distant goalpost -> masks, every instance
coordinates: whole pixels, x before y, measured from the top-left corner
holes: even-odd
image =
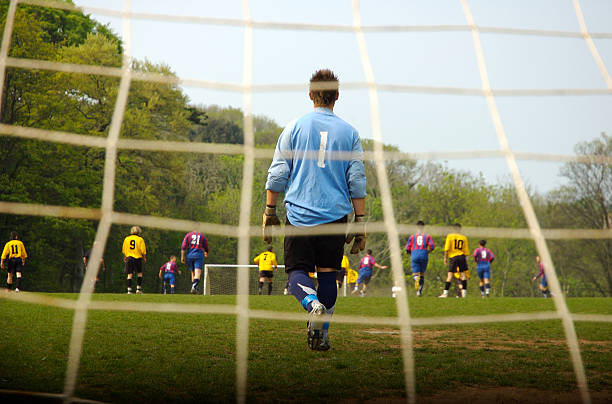
[[[250,295],[255,295],[257,292],[259,277],[258,265],[215,264],[205,264],[203,271],[203,295],[237,295],[237,282],[239,270],[244,269],[248,270],[248,291]],[[288,275],[285,271],[285,265],[278,265],[274,275],[272,285],[272,295],[283,295],[288,281]],[[342,288],[338,295],[347,296],[347,289],[346,276],[344,276]],[[266,281],[263,288],[262,295],[268,295],[268,281]]]

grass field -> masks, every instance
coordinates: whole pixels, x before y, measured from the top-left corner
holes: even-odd
[[[235,402],[235,317],[231,315],[149,313],[136,312],[90,311],[76,394],[80,398],[111,402]],[[418,401],[426,403],[489,402],[580,402],[561,324],[558,320],[440,326],[422,326],[413,328]],[[250,323],[247,402],[398,402],[406,399],[398,329],[356,324],[332,324],[330,335],[332,349],[327,352],[313,352],[306,348],[305,324],[301,322],[252,319]],[[1,340],[0,345],[0,389],[60,393],[63,388],[73,311],[0,299]],[[612,402],[612,323],[575,322],[593,403]],[[410,308],[412,317],[490,314],[555,310],[551,299],[505,298],[483,300],[472,296],[466,299],[410,298]],[[121,302],[235,304],[234,296],[130,295],[97,294],[93,299]],[[375,316],[396,316],[395,299],[346,297],[338,300],[336,313]],[[299,312],[298,304],[291,296],[250,296],[251,309]],[[612,299],[567,299],[571,312],[584,314],[612,314]],[[18,396],[3,394],[0,401],[13,400]],[[53,294],[57,297],[75,299],[77,295]]]

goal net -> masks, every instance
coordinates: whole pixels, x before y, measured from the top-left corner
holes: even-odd
[[[258,294],[260,275],[257,265],[214,264],[205,264],[203,271],[203,281],[204,285],[203,292],[204,295],[233,295],[237,294],[237,281],[239,271],[248,271],[249,294],[254,295]],[[272,295],[284,294],[288,279],[288,277],[284,269],[284,265],[279,265],[277,270],[273,272],[272,283]],[[268,278],[266,278],[261,294],[268,295]]]
[[[254,31],[261,29],[309,31],[351,34],[357,43],[355,60],[359,63],[366,79],[344,84],[345,88],[367,93],[365,114],[371,117],[373,150],[364,154],[364,159],[375,165],[382,220],[368,224],[368,232],[384,234],[389,244],[389,260],[394,284],[404,285],[401,238],[413,231],[415,227],[399,223],[394,213],[393,200],[387,170],[388,161],[500,158],[507,166],[527,227],[522,229],[472,227],[470,236],[532,239],[546,269],[555,305],[555,313],[519,313],[492,317],[415,318],[411,315],[405,287],[399,290],[396,301],[398,315],[391,320],[337,315],[332,321],[357,324],[377,324],[381,322],[399,329],[405,391],[408,402],[417,402],[412,330],[414,326],[504,321],[561,320],[577,384],[583,403],[590,403],[589,389],[574,324],[577,317],[569,312],[546,241],[546,234],[541,228],[517,163],[519,158],[543,161],[576,161],[574,156],[516,152],[511,147],[497,102],[499,95],[527,97],[578,95],[611,96],[612,80],[583,17],[579,0],[573,0],[578,32],[479,26],[472,13],[468,0],[458,0],[466,22],[461,25],[401,26],[395,25],[367,26],[363,23],[359,0],[353,0],[347,10],[350,24],[310,24],[257,21],[251,15],[249,0],[242,0],[242,18],[234,19],[190,16],[132,12],[130,0],[124,0],[122,10],[99,7],[78,8],[69,3],[39,0],[11,0],[6,17],[0,54],[0,94],[4,90],[6,73],[9,68],[36,71],[64,72],[117,78],[119,85],[106,138],[69,132],[5,124],[0,125],[2,136],[74,145],[105,151],[103,190],[100,207],[58,206],[0,200],[0,212],[6,214],[42,216],[99,221],[96,240],[78,299],[74,301],[41,297],[34,294],[1,294],[2,298],[74,309],[74,315],[62,398],[68,403],[74,399],[89,309],[102,306],[106,310],[132,310],[135,306],[117,302],[108,302],[101,306],[91,298],[100,261],[112,224],[132,224],[174,231],[192,231],[195,218],[178,219],[119,212],[115,210],[115,188],[118,150],[240,155],[244,158],[238,226],[195,221],[196,226],[211,235],[238,238],[236,267],[206,266],[206,294],[236,294],[236,371],[236,396],[239,403],[246,403],[249,347],[249,318],[261,314],[249,311],[249,296],[256,292],[257,272],[251,265],[251,238],[261,236],[261,226],[251,224],[255,163],[257,159],[271,159],[273,151],[255,148],[253,116],[254,94],[306,89],[304,84],[254,84]],[[236,93],[242,100],[244,145],[158,141],[121,138],[130,87],[142,82],[176,84],[211,90]],[[493,127],[495,150],[444,151],[418,154],[390,153],[384,150],[380,96],[381,92],[404,93],[425,93],[434,97],[441,94],[471,96],[484,100],[486,112]],[[243,45],[242,82],[237,84],[204,77],[198,79],[132,71],[131,23],[135,20],[165,21],[201,25],[238,26],[243,28]],[[9,52],[17,8],[20,4],[79,11],[120,18],[122,22],[122,61],[120,67],[64,63],[10,56]],[[606,87],[595,89],[495,89],[490,82],[481,36],[482,32],[512,36],[555,37],[583,41]],[[479,88],[458,88],[382,83],[375,77],[365,32],[405,33],[410,32],[447,32],[461,31],[471,36],[479,80]],[[600,230],[558,229],[553,238],[564,240],[590,238],[611,239],[609,231]],[[271,319],[305,320],[306,316],[271,311],[265,313]],[[216,306],[188,307],[203,314],[228,313],[227,309]],[[280,270],[274,276],[273,293],[282,292],[286,278]],[[188,311],[179,304],[164,305],[164,309],[179,313]],[[611,321],[611,316],[581,317],[582,321]],[[441,227],[432,230],[437,235],[445,234],[449,229]],[[216,71],[221,72],[228,66],[218,65]],[[269,63],[278,63],[278,58],[270,57]]]

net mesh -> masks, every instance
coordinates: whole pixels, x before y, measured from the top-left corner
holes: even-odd
[[[104,138],[0,124],[1,135],[105,149],[106,153],[102,202],[100,209],[0,202],[0,212],[7,214],[36,215],[99,220],[96,241],[78,300],[71,301],[33,294],[21,295],[1,294],[5,298],[73,309],[75,313],[73,323],[63,397],[65,402],[73,401],[88,312],[91,309],[235,314],[237,319],[236,362],[236,396],[239,403],[246,402],[246,394],[249,318],[305,320],[304,315],[266,311],[249,310],[248,303],[250,272],[246,267],[250,260],[249,239],[260,234],[260,227],[249,225],[255,159],[271,158],[272,151],[256,149],[254,145],[252,98],[255,93],[307,89],[303,84],[252,84],[253,30],[265,28],[289,30],[352,32],[356,37],[366,81],[343,83],[343,89],[368,89],[375,150],[365,154],[364,158],[375,162],[380,188],[384,221],[369,224],[368,231],[386,233],[389,244],[393,281],[403,284],[400,235],[409,233],[414,228],[396,223],[385,162],[390,159],[440,159],[498,157],[505,159],[528,225],[527,229],[479,228],[464,228],[468,236],[533,239],[545,267],[557,310],[551,312],[480,316],[411,318],[404,287],[396,298],[398,313],[397,318],[377,318],[335,315],[333,321],[341,323],[382,324],[400,327],[407,401],[416,402],[414,362],[411,327],[424,325],[561,319],[577,383],[584,403],[590,403],[588,387],[573,321],[612,321],[610,315],[572,315],[568,310],[545,239],[612,238],[608,230],[541,229],[517,166],[518,159],[549,161],[596,161],[610,165],[612,159],[595,156],[574,156],[539,153],[517,153],[510,148],[496,103],[496,97],[529,96],[612,95],[612,80],[592,38],[612,38],[612,33],[589,33],[578,0],[572,0],[580,32],[477,26],[467,0],[461,0],[466,25],[408,26],[362,26],[358,0],[352,0],[353,25],[336,25],[277,23],[251,20],[249,0],[242,0],[243,19],[229,19],[130,12],[130,0],[124,0],[123,11],[91,7],[79,9],[68,3],[37,0],[10,0],[0,51],[0,93],[4,87],[5,72],[8,67],[112,76],[121,79],[108,136]],[[189,231],[196,225],[213,235],[238,237],[237,263],[244,266],[228,284],[234,284],[238,296],[236,305],[136,304],[92,301],[93,284],[111,225],[133,223],[161,229]],[[115,212],[113,208],[117,153],[120,149],[222,154],[239,154],[244,156],[240,218],[238,227]],[[243,93],[244,145],[201,144],[123,139],[119,137],[130,86],[133,81],[165,83]],[[416,93],[473,95],[485,97],[500,149],[488,151],[421,153],[391,153],[383,151],[378,96],[381,91]],[[131,68],[130,23],[131,19],[141,19],[244,27],[243,79],[241,84],[218,82],[182,77],[176,78],[153,73],[132,72]],[[123,61],[121,67],[89,66],[9,57],[10,42],[18,3],[120,17],[123,22]],[[606,85],[606,89],[529,89],[497,90],[490,87],[485,56],[480,41],[480,33],[490,33],[584,39]],[[460,88],[382,84],[375,80],[364,32],[418,32],[464,31],[472,34],[482,88]],[[444,235],[450,229],[440,227],[430,230],[433,235]]]
[[[205,264],[203,277],[205,285],[204,294],[209,295],[216,295],[220,294],[229,295],[237,295],[237,280],[238,274],[241,269],[248,269],[248,276],[249,294],[252,295],[258,294],[258,286],[260,278],[258,267],[254,265],[243,266],[230,264],[224,265]],[[279,264],[278,270],[274,272],[272,280],[272,289],[271,294],[275,295],[284,294],[288,279],[287,273],[283,270],[284,266]],[[268,295],[268,279],[266,279],[263,285],[262,294]]]

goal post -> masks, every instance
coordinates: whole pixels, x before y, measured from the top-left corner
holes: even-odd
[[[218,264],[205,264],[203,274],[203,295],[231,295],[237,293],[237,278],[238,270],[244,268],[248,269],[249,273],[249,294],[254,295],[258,294],[259,270],[257,265]],[[285,265],[278,265],[273,277],[272,286],[272,295],[279,295],[283,294],[288,282],[288,274],[284,271]],[[262,294],[267,295],[268,291],[268,283],[267,279],[263,286]],[[347,293],[346,279],[346,275],[341,293],[345,297]]]

